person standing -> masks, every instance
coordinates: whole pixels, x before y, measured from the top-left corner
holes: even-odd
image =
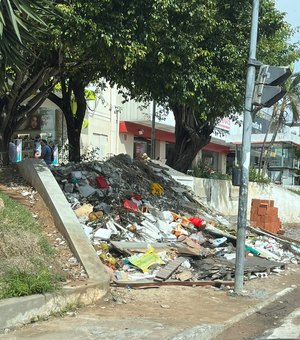
[[[51,154],[52,153],[51,149],[48,144],[46,140],[45,139],[41,139],[40,143],[41,145],[41,155],[40,157],[45,161],[47,165],[50,165],[52,163]]]
[[[9,144],[9,157],[10,163],[14,164],[17,163],[17,148],[16,144],[12,141],[10,141]]]

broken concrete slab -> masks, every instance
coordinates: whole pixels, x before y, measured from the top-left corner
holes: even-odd
[[[92,195],[96,192],[96,189],[91,186],[87,184],[83,185],[80,185],[78,188],[78,190],[82,196],[86,198],[87,197],[91,196]]]

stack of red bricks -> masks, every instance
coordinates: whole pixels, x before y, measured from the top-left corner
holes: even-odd
[[[279,233],[283,233],[282,225],[280,220],[278,216],[278,208],[274,207],[274,200],[268,200],[252,199],[251,209],[250,222],[253,227],[260,227],[265,230],[276,234]]]

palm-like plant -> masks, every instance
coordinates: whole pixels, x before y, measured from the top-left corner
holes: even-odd
[[[21,67],[25,65],[24,52],[28,50],[27,43],[34,42],[35,38],[33,29],[37,30],[38,29],[46,28],[46,25],[43,19],[45,15],[50,13],[51,9],[51,2],[48,0],[1,0],[0,3],[0,79],[0,91],[3,89],[5,80],[5,73],[8,66]]]
[[[283,125],[286,119],[286,116],[291,113],[292,115],[292,123],[298,122],[300,115],[300,71],[292,75],[286,83],[285,86],[286,93],[282,100],[274,105],[272,115],[270,120],[269,127],[274,121],[277,117],[272,137],[265,153],[265,146],[267,138],[267,134],[269,133],[269,128],[266,134],[265,138],[261,152],[260,159],[260,169],[263,175],[265,175],[267,170],[272,147],[276,139],[278,132]],[[262,168],[262,161],[264,157],[264,164]]]

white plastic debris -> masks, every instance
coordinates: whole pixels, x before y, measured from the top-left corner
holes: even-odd
[[[106,229],[102,228],[100,228],[95,232],[94,237],[94,239],[103,240],[109,240],[112,234],[111,230]]]
[[[189,269],[191,268],[191,264],[189,260],[187,260],[185,261],[180,265],[184,268]]]
[[[106,224],[107,229],[109,229],[110,230],[112,235],[118,235],[119,233],[115,225],[113,220],[111,218]]]
[[[217,247],[218,247],[227,241],[227,238],[225,237],[221,237],[223,238],[219,238],[212,240],[210,240],[210,242],[212,245],[212,246],[216,248]]]
[[[92,238],[93,228],[92,228],[88,226],[86,226],[82,224],[85,234],[89,237],[87,238]]]
[[[163,219],[164,217],[165,221],[169,222],[173,222],[173,216],[171,212],[169,211],[164,211],[162,212],[163,216]]]

